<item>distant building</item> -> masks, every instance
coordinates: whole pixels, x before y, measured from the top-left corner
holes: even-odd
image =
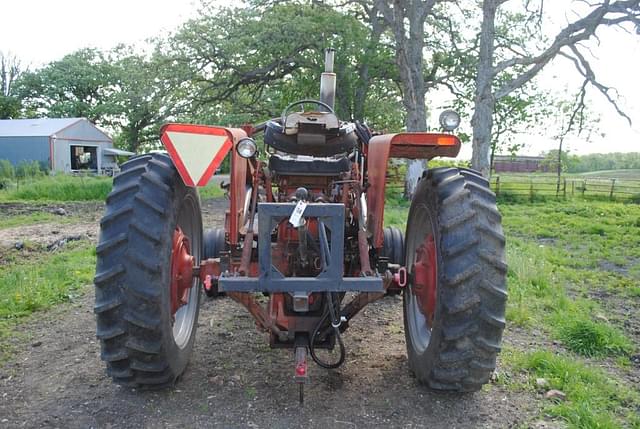
[[[546,158],[538,156],[524,156],[518,155],[514,156],[508,155],[495,155],[493,165],[495,173],[506,172],[521,172],[525,173],[540,172],[546,172],[550,171],[549,164],[544,162]]]
[[[61,172],[91,171],[99,173],[109,173],[117,169],[117,163],[116,156],[130,156],[135,154],[114,148],[112,139],[85,118],[53,118],[51,119],[26,119],[0,120],[0,159],[6,159],[15,165],[23,161],[37,161],[54,171]]]

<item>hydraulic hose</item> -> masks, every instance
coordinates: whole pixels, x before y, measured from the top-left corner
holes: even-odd
[[[328,369],[334,369],[339,367],[344,363],[346,356],[346,351],[339,328],[341,321],[336,318],[336,312],[331,291],[326,293],[327,301],[327,308],[312,334],[309,346],[309,351],[312,358],[319,366]],[[315,353],[315,344],[316,338],[320,330],[329,316],[331,317],[330,323],[334,330],[339,347],[340,353],[339,359],[334,363],[327,363],[318,358]],[[338,315],[340,314],[338,310]]]

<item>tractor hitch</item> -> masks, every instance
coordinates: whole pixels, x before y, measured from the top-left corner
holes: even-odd
[[[294,378],[295,382],[299,385],[299,401],[302,406],[304,399],[304,385],[309,382],[308,372],[307,353],[307,346],[302,346],[298,345],[295,349],[295,373]]]

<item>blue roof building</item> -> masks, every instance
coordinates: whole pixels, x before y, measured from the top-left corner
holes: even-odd
[[[114,148],[112,139],[85,118],[52,118],[50,119],[24,119],[0,120],[0,159],[6,159],[15,165],[23,161],[37,161],[54,171],[65,172],[84,171],[88,170],[100,173],[112,171],[117,168],[116,155],[130,156],[134,153],[119,150]]]

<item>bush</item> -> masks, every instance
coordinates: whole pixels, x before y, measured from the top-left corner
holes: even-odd
[[[32,160],[34,161],[22,161],[17,165],[16,170],[16,177],[21,178],[30,178],[39,177],[43,175],[44,173],[42,169],[41,165],[38,161]]]
[[[15,169],[11,162],[5,159],[0,159],[0,179],[13,179],[15,176]]]

